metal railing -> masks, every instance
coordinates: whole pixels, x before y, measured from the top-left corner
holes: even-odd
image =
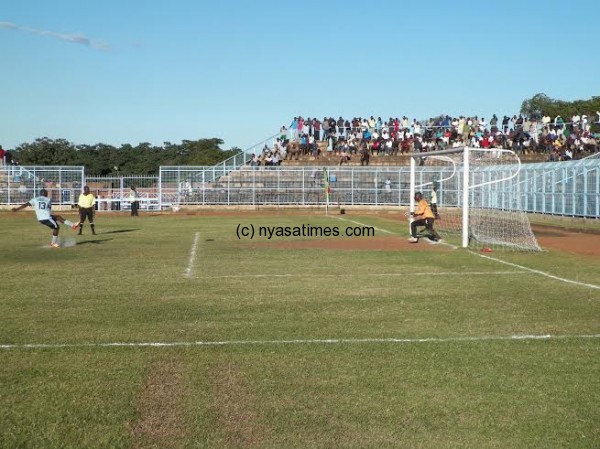
[[[135,183],[147,209],[162,209],[177,205],[204,206],[238,205],[251,206],[321,206],[325,200],[323,173],[322,167],[254,167],[243,165],[234,170],[232,166],[161,167],[159,177],[120,177],[114,178],[84,177],[83,167],[27,167],[34,177],[28,179],[18,178],[19,174],[4,168],[0,170],[0,204],[15,204],[24,202],[36,195],[41,187],[48,188],[55,204],[74,204],[85,180],[99,199],[99,210],[127,210],[129,186]],[[520,203],[526,212],[600,219],[600,158],[575,161],[523,164],[518,177],[509,183],[503,183],[485,192],[494,197],[494,207],[510,209],[515,190],[520,197]],[[375,166],[364,167],[350,166],[329,166],[330,202],[341,205],[388,206],[408,206],[410,198],[409,167]],[[460,167],[453,180],[441,183],[438,192],[438,204],[460,207]],[[433,179],[442,179],[450,167],[426,166],[417,168],[415,185],[425,185]],[[507,167],[486,167],[484,176],[491,177],[494,171],[505,170]]]
[[[193,171],[188,167],[161,169],[161,202],[163,206],[178,205],[248,205],[254,206],[277,205],[299,206],[323,205],[324,195],[322,169],[313,167],[265,167],[258,170],[248,167],[222,176],[218,181],[208,182],[201,178],[194,182],[181,182],[183,173],[192,180]],[[593,160],[536,164],[524,164],[516,180],[495,186],[486,190],[485,194],[494,198],[493,207],[510,209],[513,205],[512,199],[516,188],[525,212],[594,218],[600,218],[600,159]],[[410,200],[409,167],[372,167],[328,167],[332,192],[329,200],[341,205],[363,205],[367,206],[390,205],[407,206]],[[438,197],[440,205],[460,207],[461,169],[452,180],[441,184]],[[441,167],[418,167],[416,183],[426,185],[433,177],[443,178],[443,172],[452,169]],[[487,168],[484,176],[491,179],[496,171],[505,171],[507,167]]]
[[[0,167],[0,204],[13,204],[22,203],[37,195],[42,188],[46,189],[50,197],[55,204],[71,204],[76,201],[84,181],[84,167],[80,166],[26,166],[12,165]]]
[[[191,182],[196,182],[201,179],[204,182],[212,182],[217,180],[230,172],[238,169],[249,163],[253,154],[260,155],[265,145],[272,147],[280,134],[278,133],[253,145],[231,157],[213,166],[203,168],[201,173],[194,173],[193,178],[189,177],[186,181]],[[163,167],[166,169],[176,167]]]
[[[135,186],[142,210],[160,210],[161,207],[159,197],[159,177],[153,176],[133,176],[111,177],[90,176],[86,178],[85,183],[97,200],[96,208],[101,211],[111,210],[114,211],[130,209],[130,187]]]

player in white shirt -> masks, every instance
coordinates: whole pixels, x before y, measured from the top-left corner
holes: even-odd
[[[65,219],[61,216],[52,214],[51,211],[52,201],[47,197],[48,193],[45,189],[41,189],[40,195],[19,206],[12,209],[13,213],[30,206],[34,209],[38,221],[42,224],[51,228],[52,230],[52,238],[50,246],[56,248],[60,246],[58,243],[59,227],[59,223],[63,223],[75,230],[77,229],[77,224]]]
[[[431,210],[433,213],[436,220],[439,220],[440,218],[437,207],[438,198],[437,197],[437,189],[438,185],[437,182],[433,182],[432,189],[430,198],[430,202],[429,202]]]

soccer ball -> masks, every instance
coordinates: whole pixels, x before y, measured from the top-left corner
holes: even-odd
[[[175,212],[179,212],[180,210],[180,206],[178,205],[173,205],[172,207],[172,211]]]

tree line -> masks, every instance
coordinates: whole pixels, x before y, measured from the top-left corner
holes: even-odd
[[[600,96],[594,96],[588,100],[577,100],[570,102],[551,98],[543,93],[538,93],[531,98],[523,101],[520,111],[522,115],[532,118],[540,119],[544,116],[548,116],[553,119],[559,115],[568,123],[571,117],[578,115],[587,115],[589,122],[598,122],[599,120],[597,113],[600,109]]]
[[[226,150],[220,148],[224,141],[218,138],[193,140],[183,140],[181,144],[166,142],[161,146],[155,146],[148,143],[141,143],[135,146],[124,144],[117,148],[111,145],[99,143],[94,145],[76,145],[64,139],[39,138],[32,143],[24,143],[14,149],[12,158],[22,165],[85,165],[86,175],[97,176],[128,175],[158,175],[160,166],[171,165],[214,165],[232,156],[238,154],[241,150],[237,148]]]

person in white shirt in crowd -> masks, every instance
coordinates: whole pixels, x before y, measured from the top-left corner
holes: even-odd
[[[421,127],[420,123],[415,120],[414,119],[412,126],[412,131],[414,135],[421,135]]]
[[[533,118],[531,121],[529,128],[529,132],[531,136],[536,143],[537,144],[539,139],[538,134],[538,124],[537,119]]]
[[[482,133],[483,132],[487,129],[487,124],[485,120],[486,119],[482,117],[480,121],[479,122],[479,129]]]
[[[408,129],[409,121],[407,117],[405,116],[404,115],[401,121],[401,124],[402,130],[406,130]]]
[[[588,132],[590,131],[590,127],[587,115],[582,115],[581,118],[581,127],[584,132]]]
[[[385,142],[385,153],[388,154],[392,154],[393,144],[392,139],[387,139]]]
[[[390,138],[389,133],[389,131],[387,127],[383,127],[382,130],[382,135],[381,133],[382,138],[386,140]]]
[[[572,151],[568,146],[565,151],[565,160],[572,160],[573,156],[573,152]]]
[[[548,127],[551,121],[551,120],[550,116],[546,115],[547,116],[543,116],[542,120],[542,124],[544,127]]]

